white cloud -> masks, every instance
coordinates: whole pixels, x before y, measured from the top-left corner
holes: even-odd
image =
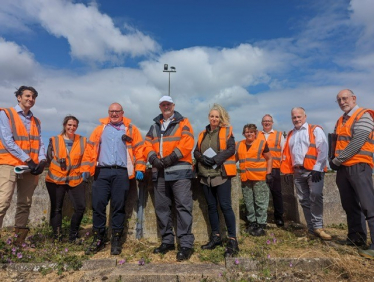
[[[71,50],[70,54],[74,58],[86,61],[103,63],[108,61],[114,63],[121,63],[126,56],[141,56],[150,54],[159,50],[159,46],[153,39],[134,28],[125,28],[125,34],[117,27],[115,27],[113,21],[108,15],[101,13],[95,5],[87,6],[80,3],[74,3],[70,0],[28,0],[28,1],[16,0],[12,1],[6,0],[2,5],[0,17],[0,23],[12,17],[14,23],[13,30],[18,26],[22,30],[28,29],[27,24],[40,23],[48,32],[57,37],[63,37],[67,39],[70,45]],[[21,13],[24,17],[18,17]]]
[[[191,120],[196,135],[206,126],[209,107],[218,102],[229,110],[237,141],[241,139],[241,130],[245,123],[256,123],[259,127],[262,116],[266,113],[273,115],[276,129],[287,131],[292,128],[290,113],[292,107],[301,106],[306,109],[309,122],[321,125],[330,133],[341,112],[334,101],[338,91],[344,88],[351,88],[358,96],[358,104],[373,107],[372,96],[372,62],[374,58],[371,53],[346,47],[342,52],[334,51],[336,44],[352,37],[351,46],[371,32],[365,26],[371,23],[366,17],[360,22],[362,33],[356,33],[358,24],[356,18],[360,13],[357,2],[352,0],[352,17],[348,18],[348,5],[335,4],[325,10],[304,24],[293,38],[281,38],[249,44],[244,43],[232,48],[215,48],[200,46],[165,52],[150,59],[144,59],[140,64],[140,69],[120,67],[101,70],[95,69],[85,73],[77,73],[66,70],[53,70],[40,67],[27,49],[13,42],[0,41],[0,63],[7,66],[6,72],[0,74],[0,93],[14,93],[14,88],[29,81],[40,93],[33,111],[42,120],[44,132],[60,132],[62,118],[69,113],[75,115],[81,120],[78,132],[88,135],[98,123],[98,119],[107,115],[109,103],[118,102],[123,105],[126,114],[145,134],[155,116],[159,114],[158,99],[168,91],[168,74],[162,72],[164,63],[177,67],[177,72],[171,74],[171,94],[176,104],[176,109]],[[138,55],[157,50],[157,43],[137,30],[125,35],[113,25],[113,21],[93,6],[74,4],[70,1],[54,0],[48,1],[32,0],[17,2],[28,16],[35,15],[35,21],[40,23],[53,35],[66,37],[71,45],[71,54],[76,58],[99,61],[120,59],[125,54]],[[250,90],[259,85],[264,85],[266,89],[254,94]],[[5,106],[13,105],[15,98],[10,94]]]
[[[26,82],[31,83],[35,81],[36,74],[39,67],[37,63],[34,59],[32,54],[24,47],[17,45],[16,43],[7,41],[0,37],[0,65],[2,66],[0,69],[0,85],[4,86],[17,84],[22,82]]]

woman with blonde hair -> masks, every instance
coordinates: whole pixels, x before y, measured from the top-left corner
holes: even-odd
[[[230,121],[229,115],[223,107],[215,103],[208,113],[209,124],[204,131],[199,134],[197,145],[194,152],[194,156],[197,162],[198,172],[208,207],[208,212],[211,229],[211,233],[210,242],[200,247],[203,249],[214,249],[217,245],[222,245],[222,241],[219,228],[219,216],[217,207],[217,203],[219,202],[225,221],[228,233],[227,247],[224,255],[227,257],[233,256],[239,252],[238,243],[236,237],[236,231],[235,216],[231,204],[231,178],[236,175],[235,150],[235,142],[231,127],[229,123]]]

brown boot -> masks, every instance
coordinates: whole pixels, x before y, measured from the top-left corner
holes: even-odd
[[[18,247],[21,247],[24,242],[25,244],[25,240],[29,231],[29,228],[25,227],[15,227],[14,232],[16,236],[14,236],[16,239],[13,244]]]

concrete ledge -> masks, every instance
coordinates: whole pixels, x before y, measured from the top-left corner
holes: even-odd
[[[115,267],[117,264],[117,259],[95,259],[91,260],[88,260],[83,262],[83,266],[82,266],[81,270],[85,271],[101,269],[110,268]]]
[[[319,271],[325,268],[330,267],[333,263],[332,259],[324,258],[272,258],[260,260],[256,260],[247,258],[226,258],[226,269],[239,269],[242,271],[259,271],[267,267],[271,271],[280,271],[288,269],[293,269],[305,271]]]

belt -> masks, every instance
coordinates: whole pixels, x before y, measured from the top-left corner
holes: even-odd
[[[97,168],[104,169],[122,169],[127,170],[127,169],[126,167],[116,166],[118,165],[115,165],[111,166],[100,166]]]
[[[292,167],[295,169],[305,169],[304,166],[300,165],[296,165]]]

